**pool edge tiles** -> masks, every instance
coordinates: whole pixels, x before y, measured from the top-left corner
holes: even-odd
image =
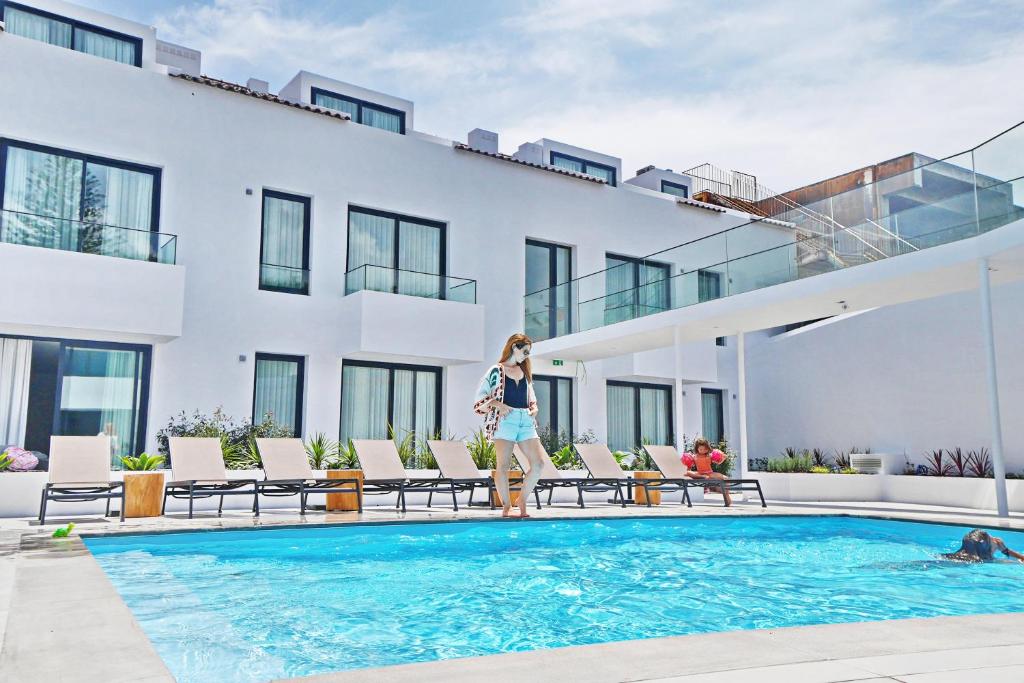
[[[358,573],[358,567],[364,563],[375,568],[373,572],[399,572],[389,580],[399,583],[406,578],[399,571],[403,560],[410,567],[421,566],[424,559],[435,562],[438,549],[457,554],[459,548],[444,545],[452,541],[437,540],[445,535],[469,539],[479,546],[506,537],[525,537],[523,542],[516,541],[510,546],[499,545],[480,552],[500,555],[500,561],[478,566],[474,571],[487,571],[499,587],[507,577],[502,576],[506,568],[499,565],[509,565],[516,581],[521,581],[521,577],[539,577],[537,586],[526,586],[525,590],[551,591],[549,597],[552,602],[561,599],[567,608],[575,611],[574,619],[598,619],[594,627],[599,628],[601,615],[592,613],[586,604],[571,599],[580,595],[582,584],[584,591],[588,580],[579,585],[580,565],[557,566],[566,549],[562,540],[545,549],[544,538],[537,535],[546,533],[553,528],[568,537],[578,538],[587,534],[572,531],[573,527],[600,531],[597,536],[611,534],[611,539],[624,530],[639,533],[660,529],[672,532],[667,541],[655,534],[654,543],[673,542],[678,534],[691,534],[700,530],[706,531],[710,528],[744,530],[757,526],[784,532],[793,527],[836,526],[856,529],[865,525],[888,530],[903,526],[903,535],[927,536],[926,529],[933,532],[938,528],[935,524],[923,525],[913,520],[874,520],[845,516],[828,515],[819,517],[779,515],[768,518],[714,517],[711,522],[675,517],[646,518],[628,517],[589,519],[536,519],[541,525],[487,525],[485,520],[437,520],[442,526],[407,521],[385,525],[323,525],[294,528],[237,529],[229,536],[180,531],[176,534],[151,535],[149,541],[140,535],[95,537],[85,541],[90,550],[98,550],[94,554],[122,595],[145,626],[147,614],[138,614],[139,594],[126,594],[121,580],[110,571],[106,557],[119,554],[119,549],[137,549],[149,546],[149,552],[159,555],[162,550],[185,549],[195,550],[200,545],[204,555],[201,559],[177,557],[180,553],[169,552],[176,562],[197,561],[195,574],[187,573],[188,578],[201,577],[203,572],[219,560],[237,563],[233,570],[248,566],[262,567],[255,575],[259,579],[261,572],[274,571],[261,564],[259,544],[278,540],[291,540],[300,563],[292,559],[282,565],[294,572],[298,566],[304,574],[311,566],[336,572],[345,566],[344,559],[358,556],[360,562],[348,562],[353,573],[346,579],[328,585],[331,590],[345,587],[345,580],[356,586],[359,581],[366,582],[368,578]],[[679,635],[679,631],[654,630],[637,634],[633,631],[610,631],[597,639],[565,642],[548,640],[529,641],[525,647],[521,644],[503,648],[500,643],[485,651],[469,650],[463,654],[446,646],[430,655],[430,648],[415,650],[409,656],[414,658],[392,662],[370,661],[369,666],[457,656],[472,656],[514,649],[522,650],[594,642],[612,642],[634,637],[653,638],[669,635]],[[423,586],[417,584],[411,593],[394,595],[388,594],[378,603],[363,603],[361,609],[365,618],[358,622],[362,629],[380,622],[396,632],[407,630],[406,636],[418,647],[433,635],[429,630],[418,629],[418,624],[435,616],[429,610],[416,612],[416,619],[411,619],[412,627],[400,620],[388,623],[387,618],[393,606],[406,607],[402,601],[414,599]],[[345,555],[331,555],[328,564],[315,564],[316,556],[307,557],[310,548],[300,548],[301,541],[350,539],[361,538],[364,545],[383,542],[384,546],[369,549],[344,546]],[[625,581],[610,588],[605,585],[602,589],[607,593],[602,600],[619,598],[631,587]],[[389,540],[404,539],[403,555],[381,561],[380,554],[395,550],[388,545]],[[352,667],[350,661],[347,667],[330,666],[316,671],[280,671],[280,675],[297,673],[306,674]],[[946,525],[948,529],[942,542],[948,544],[950,533],[954,535],[966,528],[963,524]],[[468,584],[467,594],[472,596],[474,591],[491,590],[491,585]],[[784,548],[795,541],[800,542],[801,534],[786,535]],[[521,586],[514,586],[513,594],[517,602],[521,601]],[[544,559],[531,566],[532,554],[540,554]],[[274,637],[272,633],[264,642],[272,651]],[[673,566],[659,566],[658,571],[673,573]],[[210,595],[214,603],[221,598],[215,589]],[[646,566],[634,566],[633,571],[646,572]],[[755,629],[757,624],[729,627]],[[314,581],[312,591],[326,591],[322,585],[318,588]],[[290,606],[282,603],[281,612],[286,614]],[[897,545],[895,551],[887,547],[886,552],[898,552],[902,546]],[[158,642],[163,636],[157,634],[154,640],[160,650]],[[663,546],[657,546],[662,555],[667,558]],[[697,540],[708,541],[708,534],[701,538],[698,533]],[[486,607],[491,606],[487,601],[475,605]],[[291,615],[301,621],[306,615]],[[701,632],[718,629],[705,626]],[[448,564],[443,569],[452,572],[452,565]],[[702,578],[688,574],[687,580]],[[484,624],[483,629],[493,628],[493,624]],[[238,680],[264,680],[255,677]],[[250,531],[263,531],[263,534],[251,534]],[[843,621],[856,621],[860,619],[844,618]],[[669,546],[669,550],[676,552],[675,546]],[[616,558],[617,563],[628,559]],[[679,588],[674,584],[670,584],[671,589]],[[414,607],[426,609],[430,605]],[[291,580],[303,577],[293,575]],[[299,631],[306,626],[301,622]],[[464,522],[477,523],[467,526]],[[225,579],[216,576],[218,582]],[[203,598],[197,604],[204,605]],[[880,559],[889,559],[886,554]],[[734,561],[743,561],[742,556]],[[900,618],[891,615],[885,618]],[[919,555],[913,555],[916,562]],[[601,548],[600,541],[595,547]],[[461,605],[453,604],[456,609]]]

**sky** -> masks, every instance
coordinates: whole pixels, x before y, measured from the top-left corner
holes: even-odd
[[[415,101],[415,129],[459,141],[476,126],[500,133],[500,150],[511,154],[521,143],[545,137],[623,158],[624,177],[649,164],[680,171],[705,162],[755,175],[766,187],[782,191],[913,151],[940,158],[968,148],[1024,119],[1024,0],[858,0],[689,2],[685,0],[454,0],[450,1],[280,0],[76,0],[80,4],[157,27],[159,38],[201,50],[204,74],[243,84],[250,76],[268,81],[274,93],[302,69]]]

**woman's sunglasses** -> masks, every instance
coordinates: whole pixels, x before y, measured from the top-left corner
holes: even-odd
[[[531,352],[531,348],[528,344],[520,343],[513,344],[513,348],[517,350],[522,351],[525,356],[529,356]]]

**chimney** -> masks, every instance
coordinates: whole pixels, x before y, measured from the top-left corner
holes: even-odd
[[[656,167],[653,165],[649,165],[636,171],[635,176],[639,176],[649,171],[655,170]]]
[[[254,78],[250,78],[247,80],[246,87],[250,90],[259,93],[265,94],[269,93],[269,83],[266,81]]]
[[[494,154],[498,154],[498,134],[494,132],[476,128],[468,133],[467,140],[467,144],[471,147],[478,150]]]

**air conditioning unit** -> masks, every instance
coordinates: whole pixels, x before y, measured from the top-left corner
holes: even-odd
[[[851,468],[862,474],[899,474],[898,469],[899,465],[903,460],[902,456],[897,456],[892,454],[870,453],[852,453],[849,455]]]

